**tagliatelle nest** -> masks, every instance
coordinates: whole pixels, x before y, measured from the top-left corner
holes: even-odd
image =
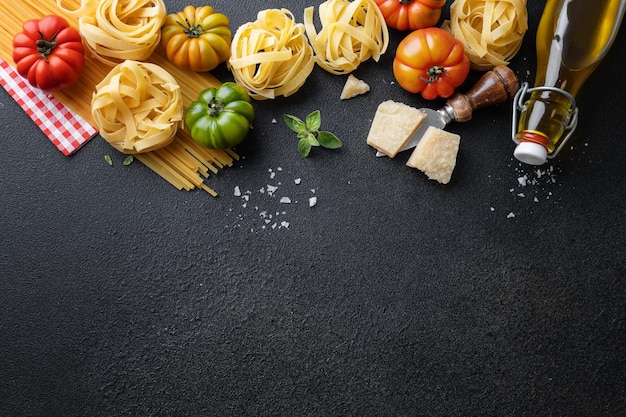
[[[296,23],[293,15],[288,9],[268,9],[258,13],[256,21],[247,23],[239,27],[235,34],[231,43],[231,55],[228,64],[237,83],[248,89],[251,96],[256,99],[269,99],[281,96],[288,96],[298,91],[312,71],[315,64],[313,56],[313,51],[306,37],[304,25]]]
[[[466,54],[470,60],[472,69],[485,71],[500,65],[508,65],[510,59],[516,55],[520,48],[525,34],[528,28],[528,18],[526,6],[526,0],[456,0],[450,7],[450,20],[445,22],[443,27],[451,33],[464,44]]]
[[[82,0],[79,9],[71,11],[64,8],[61,4],[63,0],[57,0],[57,5],[70,14],[77,17],[79,30],[85,45],[95,58],[104,63],[113,66],[127,59],[140,61],[148,58],[159,43],[161,34],[161,28],[167,15],[166,7],[163,0]]]
[[[173,76],[156,64],[133,61],[129,60],[115,66],[96,87],[92,97],[91,106],[92,115],[102,137],[120,152],[131,154],[151,151],[165,146],[171,143],[183,118],[182,94],[179,86]]]
[[[357,68],[359,64],[371,58],[377,61],[387,48],[389,40],[388,28],[381,12],[373,0],[329,0],[319,5],[319,17],[322,27],[318,34],[314,22],[314,7],[306,7],[304,17],[307,34],[317,56],[317,62],[322,68],[331,73],[338,75],[350,73]]]

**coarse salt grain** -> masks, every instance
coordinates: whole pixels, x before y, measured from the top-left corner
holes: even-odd
[[[281,197],[279,201],[281,203],[285,204],[289,204],[291,203],[291,199],[288,197]]]
[[[310,197],[309,200],[309,207],[314,207],[317,203],[317,197]]]
[[[274,194],[278,188],[278,187],[270,185],[267,185],[266,189],[268,194],[268,195],[273,196]]]

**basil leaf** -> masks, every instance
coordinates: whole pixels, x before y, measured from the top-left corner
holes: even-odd
[[[319,129],[321,125],[321,115],[319,110],[316,110],[307,115],[306,120],[306,127],[308,131],[313,132],[317,132]]]
[[[333,133],[326,131],[321,131],[318,135],[317,139],[322,147],[329,149],[337,149],[341,147],[342,143]]]
[[[288,127],[291,130],[296,133],[299,133],[303,131],[306,131],[306,126],[304,122],[302,120],[295,116],[288,114],[284,114],[283,119],[285,123]]]
[[[301,156],[306,157],[309,155],[311,149],[311,145],[309,141],[306,139],[300,139],[298,143],[298,150]]]

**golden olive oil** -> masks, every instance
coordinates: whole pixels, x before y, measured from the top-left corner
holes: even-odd
[[[539,24],[536,37],[537,59],[537,71],[535,81],[535,88],[531,89],[530,98],[525,102],[520,115],[516,138],[519,143],[529,143],[538,144],[522,149],[516,149],[516,157],[524,162],[539,164],[544,162],[547,155],[554,153],[566,136],[566,131],[572,127],[572,117],[576,118],[574,97],[587,79],[606,55],[618,32],[626,6],[626,0],[548,0]]]

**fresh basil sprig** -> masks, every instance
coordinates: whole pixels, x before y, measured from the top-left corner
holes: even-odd
[[[342,142],[332,133],[328,131],[320,131],[321,121],[320,110],[315,110],[307,115],[305,121],[293,115],[287,114],[283,114],[283,120],[290,130],[296,133],[298,138],[298,150],[301,156],[307,157],[313,147],[321,146],[328,149],[337,149],[342,146]]]

